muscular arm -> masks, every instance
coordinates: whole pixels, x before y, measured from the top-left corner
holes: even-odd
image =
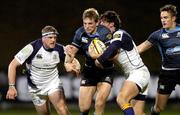
[[[71,63],[73,60],[75,56],[79,49],[72,45],[67,45],[65,48],[66,57],[65,58],[65,63]]]
[[[137,47],[138,52],[141,54],[143,52],[144,52],[149,49],[153,46],[153,44],[147,40],[145,41],[139,45]]]
[[[75,58],[76,53],[78,52],[78,48],[76,48],[76,47],[72,45],[68,45],[65,47],[65,51],[66,55],[64,65],[67,72],[72,72],[73,73],[74,72],[78,75],[80,72],[80,65],[79,61]]]
[[[18,61],[14,58],[9,65],[8,70],[8,75],[9,87],[6,97],[8,99],[15,99],[16,95],[17,97],[17,92],[14,85],[15,85],[16,75],[16,71],[17,67],[21,65]]]
[[[8,70],[8,76],[9,84],[15,84],[16,74],[16,68],[21,65],[18,61],[14,58],[9,65]]]

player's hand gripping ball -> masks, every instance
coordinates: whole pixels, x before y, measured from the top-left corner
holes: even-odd
[[[93,39],[95,40],[92,40],[88,48],[89,55],[94,59],[97,59],[101,54],[102,56],[102,53],[106,50],[106,46],[102,41],[98,39]]]

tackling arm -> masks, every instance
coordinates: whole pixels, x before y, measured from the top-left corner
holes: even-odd
[[[138,44],[137,49],[140,55],[143,51],[144,52],[149,49],[153,46],[153,44],[147,40],[145,41],[139,45]]]
[[[81,66],[80,65],[79,61],[75,58],[76,53],[78,52],[78,48],[74,47],[76,46],[71,45],[67,45],[65,48],[65,53],[66,55],[64,65],[67,72],[76,73],[76,75],[79,75]]]

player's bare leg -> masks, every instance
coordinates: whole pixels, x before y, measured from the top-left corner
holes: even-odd
[[[155,104],[151,109],[151,115],[159,115],[161,111],[162,112],[164,110],[167,104],[167,102],[169,98],[170,95],[168,94],[166,95],[162,94],[164,95],[157,93]]]
[[[49,98],[51,102],[55,108],[58,114],[59,115],[70,115],[70,113],[66,104],[65,97],[63,90],[58,90],[53,93],[49,95]]]
[[[111,89],[111,85],[109,83],[105,82],[100,82],[102,83],[98,83],[97,88],[97,93],[95,103],[95,111],[96,115],[103,115],[104,114],[104,110],[106,102],[107,99],[110,93]]]
[[[41,105],[35,105],[36,110],[38,114],[39,115],[50,115],[50,106],[48,102],[49,101],[45,101],[47,102]]]
[[[145,101],[143,100],[133,100],[135,99],[131,100],[131,104],[132,104],[135,115],[145,115],[144,111]]]
[[[82,115],[88,115],[89,109],[90,109],[94,94],[95,94],[96,90],[96,86],[81,86],[79,92],[79,106],[81,114]]]
[[[130,100],[134,97],[139,93],[139,90],[135,83],[131,81],[126,80],[123,85],[122,88],[121,88],[117,98],[117,102],[118,104],[121,108],[125,114],[125,115],[128,114],[134,115],[134,111],[132,105],[130,104]]]

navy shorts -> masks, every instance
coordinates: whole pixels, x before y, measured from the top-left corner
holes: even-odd
[[[171,94],[171,92],[176,88],[174,87],[178,84],[180,84],[180,70],[161,70],[160,73],[158,83],[158,93],[163,94]]]
[[[112,85],[113,83],[113,78],[115,71],[115,69],[114,68],[102,69],[101,69],[97,67],[89,67],[85,66],[82,72],[82,77],[80,85],[83,86],[95,86],[98,84],[96,83],[102,82],[106,82]]]

